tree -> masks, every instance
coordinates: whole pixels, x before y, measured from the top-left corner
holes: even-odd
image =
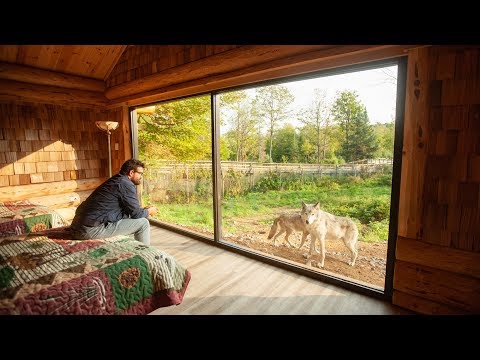
[[[354,120],[353,125],[353,130],[351,136],[351,140],[348,146],[342,146],[341,151],[342,156],[349,162],[364,159],[369,159],[374,157],[374,154],[378,148],[377,138],[369,121],[366,109],[363,110]]]
[[[267,133],[269,141],[269,151],[270,161],[272,161],[272,155],[273,135],[281,122],[287,118],[291,112],[289,107],[295,99],[287,87],[280,85],[273,85],[256,89],[256,96],[254,100],[254,106],[256,113],[260,118],[265,120],[267,124]]]
[[[397,72],[391,68],[380,68],[382,69],[378,69],[385,77],[385,78],[384,82],[392,85],[396,87],[397,85]]]
[[[247,94],[243,91],[237,91],[223,94],[220,97],[222,113],[222,119],[224,118],[228,119],[228,123],[232,130],[228,132],[230,138],[228,142],[231,147],[230,152],[236,156],[235,161],[246,161],[247,157],[250,157],[255,148],[255,125],[256,127],[255,117]]]
[[[393,119],[391,122],[383,124],[376,124],[373,126],[379,147],[375,155],[376,157],[385,158],[393,158],[394,146],[395,124]]]
[[[311,163],[311,158],[314,156],[315,152],[315,148],[313,144],[309,141],[309,139],[304,136],[303,135],[301,131],[300,136],[300,146],[301,162]]]
[[[211,159],[211,133],[210,100],[210,96],[198,96],[176,101],[169,102],[156,105],[154,114],[139,114],[137,119],[138,127],[138,134],[139,152],[141,156],[150,159],[171,159],[183,161],[188,160],[198,160]]]
[[[374,153],[378,147],[375,135],[369,121],[365,106],[361,103],[356,92],[348,91],[344,91],[338,94],[334,104],[332,112],[335,120],[339,125],[344,135],[344,139],[339,152],[346,162],[368,158],[372,158]]]
[[[330,142],[331,134],[331,128],[330,107],[327,101],[327,94],[325,90],[319,89],[314,89],[314,99],[308,108],[300,112],[299,117],[300,122],[308,126],[309,129],[313,129],[316,135],[315,140],[317,151],[317,163],[320,163],[321,159],[325,159],[328,146]]]
[[[298,146],[298,136],[295,129],[293,125],[289,124],[285,124],[282,128],[278,129],[274,136],[274,142],[272,154],[272,160],[275,162],[298,162],[298,157],[299,153]]]

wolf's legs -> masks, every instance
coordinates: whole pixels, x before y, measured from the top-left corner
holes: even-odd
[[[313,249],[315,245],[316,237],[314,234],[315,233],[310,233],[310,250],[308,253],[304,253],[303,256],[307,260],[306,264],[307,266],[311,266],[311,258],[313,254]],[[302,245],[305,240],[307,235],[306,236],[304,231],[304,235],[302,237]]]
[[[275,247],[276,245],[276,239],[286,231],[286,229],[285,228],[281,228],[281,230],[274,236],[273,241]]]
[[[307,236],[308,236],[308,232],[304,231],[302,234],[301,244],[299,245],[298,249],[302,248],[303,245],[306,240]]]
[[[286,231],[285,240],[289,245],[290,247],[294,247],[289,241],[288,239],[292,232],[293,231],[289,228],[287,228]]]
[[[347,248],[350,250],[351,254],[351,259],[348,264],[354,267],[356,259],[358,255],[358,252],[355,247],[356,243],[356,241],[350,241],[344,240],[344,242]]]
[[[321,253],[318,249],[317,251],[316,244],[315,242],[313,245],[313,248],[315,251],[316,252],[319,254]]]
[[[315,243],[316,237],[311,236],[311,240],[309,254],[309,256],[310,258],[313,254],[313,252],[315,248]]]
[[[325,253],[325,234],[323,234],[319,237],[321,252],[320,258],[321,256],[321,260],[318,264],[318,267],[324,267]]]
[[[308,231],[304,231],[302,234],[302,237],[300,245],[299,244],[298,249],[302,248],[305,242],[307,237],[309,234],[309,232]],[[315,242],[314,244],[314,248],[317,253],[321,253],[316,249]]]

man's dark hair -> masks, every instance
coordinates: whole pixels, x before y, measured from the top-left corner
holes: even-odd
[[[136,171],[138,167],[142,167],[145,168],[145,164],[139,160],[135,159],[128,159],[122,166],[120,172],[121,174],[126,175],[130,172],[130,170]]]

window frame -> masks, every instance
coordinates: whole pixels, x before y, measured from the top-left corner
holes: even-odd
[[[404,125],[407,70],[407,55],[382,60],[378,60],[352,65],[343,65],[339,67],[283,77],[226,88],[220,90],[204,92],[156,102],[133,106],[129,110],[131,129],[132,153],[134,157],[138,157],[138,132],[135,113],[137,108],[181,99],[195,96],[210,95],[211,103],[212,159],[212,164],[214,235],[213,239],[158,220],[150,219],[153,224],[172,231],[219,247],[281,268],[363,294],[386,300],[391,302],[393,294],[393,276],[395,260],[395,251],[398,229],[398,220],[401,174]],[[314,271],[286,259],[282,260],[248,249],[226,241],[221,238],[222,230],[222,214],[220,180],[221,176],[220,149],[220,125],[217,120],[219,108],[218,97],[221,93],[253,88],[266,85],[283,84],[289,82],[350,73],[364,70],[368,70],[397,65],[397,81],[393,160],[388,242],[387,247],[386,272],[383,291],[339,276],[334,276],[318,271]]]

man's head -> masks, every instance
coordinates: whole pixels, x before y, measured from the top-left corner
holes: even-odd
[[[140,185],[142,176],[143,173],[145,168],[145,164],[139,160],[135,159],[128,159],[122,166],[120,172],[120,174],[126,175],[135,185]]]

